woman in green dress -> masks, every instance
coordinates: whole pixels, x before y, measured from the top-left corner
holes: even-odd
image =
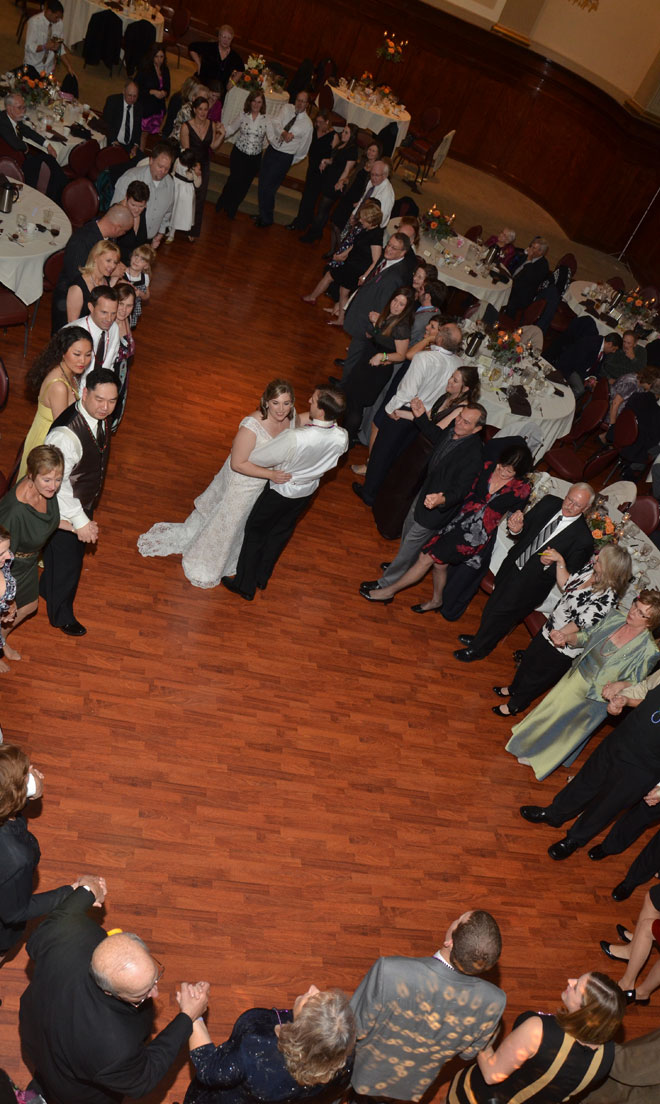
[[[57,495],[62,481],[64,465],[63,456],[59,449],[48,445],[41,445],[32,449],[27,458],[27,474],[0,501],[0,523],[10,534],[13,554],[12,572],[17,584],[16,599],[17,613],[12,625],[7,630],[7,635],[29,616],[36,612],[38,605],[38,563],[41,550],[61,523]],[[3,655],[8,659],[20,661],[21,655],[5,641]],[[8,671],[7,665],[0,659],[0,671]]]
[[[576,644],[584,649],[571,668],[530,714],[512,729],[513,734],[505,748],[522,763],[532,767],[538,780],[542,780],[562,764],[568,766],[576,759],[592,734],[607,715],[607,703],[603,698],[603,690],[608,683],[623,679],[636,682],[645,677],[658,657],[658,648],[651,634],[660,623],[660,590],[643,590],[634,601],[627,615],[617,611],[611,612],[589,632],[578,632]]]

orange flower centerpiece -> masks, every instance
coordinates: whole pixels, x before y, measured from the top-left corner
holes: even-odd
[[[263,55],[250,55],[247,60],[245,70],[236,77],[235,83],[238,87],[248,91],[262,90],[263,86],[264,71],[266,68],[266,61]]]
[[[449,237],[454,236],[452,224],[456,215],[447,216],[442,213],[435,203],[424,216],[422,216],[420,222],[423,233],[437,243]]]
[[[32,107],[42,104],[49,104],[59,99],[59,87],[55,78],[42,72],[38,78],[32,78],[28,76],[27,69],[23,68],[17,72],[13,90],[22,94],[27,107]]]
[[[489,334],[488,345],[493,360],[503,366],[513,368],[520,360],[525,351],[521,338],[521,330],[511,332],[501,329],[495,329]]]
[[[591,510],[586,516],[587,522],[592,532],[592,537],[597,548],[601,547],[606,544],[618,541],[620,533],[612,519],[605,513],[603,509],[596,507]]]
[[[384,35],[384,42],[378,46],[376,52],[378,57],[390,62],[399,63],[402,61],[403,50],[408,44],[408,40],[397,42],[391,34],[385,30]]]

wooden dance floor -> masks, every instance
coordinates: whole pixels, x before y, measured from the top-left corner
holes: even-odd
[[[351,492],[352,473],[345,463],[324,485],[280,561],[267,591],[248,604],[222,590],[195,590],[183,577],[179,558],[142,559],[135,540],[157,520],[181,521],[224,461],[240,418],[253,410],[267,380],[280,375],[293,381],[299,410],[345,348],[344,334],[325,325],[326,314],[299,301],[321,272],[319,252],[279,226],[258,231],[244,214],[231,225],[207,206],[202,240],[160,248],[151,298],[140,323],[126,415],[114,442],[98,515],[99,548],[87,557],[75,609],[89,635],[74,640],[49,627],[44,608],[11,639],[24,658],[1,677],[3,737],[27,748],[47,778],[43,806],[30,820],[42,848],[41,888],[50,888],[90,870],[108,879],[105,927],[137,931],[166,967],[157,1009],[160,1027],[174,1014],[177,982],[205,978],[213,983],[208,1027],[215,1042],[223,1041],[239,1012],[251,1006],[286,1006],[311,983],[351,990],[379,954],[425,955],[438,949],[449,921],[470,907],[491,909],[502,927],[504,948],[497,980],[508,993],[507,1029],[522,1009],[555,1009],[567,977],[611,966],[598,947],[600,938],[615,939],[615,922],[635,920],[644,892],[617,906],[609,895],[635,853],[594,864],[583,849],[564,863],[552,863],[545,850],[562,833],[521,821],[518,805],[547,801],[568,777],[564,768],[541,785],[504,750],[510,726],[492,715],[492,685],[510,681],[513,650],[530,639],[520,628],[486,661],[466,667],[452,657],[458,631],[475,631],[484,600],[480,594],[458,626],[409,612],[430,590],[430,581],[384,608],[366,605],[357,589],[397,547],[379,537],[370,512]],[[50,297],[45,297],[24,362],[21,328],[11,329],[2,346],[13,389],[1,421],[0,464],[7,471],[34,412],[22,395],[26,365],[48,340]],[[21,1084],[27,1080],[19,1049],[17,1014],[28,959],[23,948],[0,972],[0,1063]],[[152,1100],[181,1101],[190,1075],[184,1054],[173,1075]],[[657,1006],[629,1010],[624,1031],[629,1039],[657,1025]]]

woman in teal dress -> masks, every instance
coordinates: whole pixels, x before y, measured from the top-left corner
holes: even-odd
[[[63,476],[64,463],[61,451],[53,446],[41,445],[32,449],[27,458],[27,475],[8,491],[0,501],[0,523],[10,534],[13,554],[12,573],[16,581],[16,617],[6,633],[13,632],[20,623],[37,610],[39,593],[38,563],[41,550],[60,524],[60,516],[57,495]],[[7,659],[20,660],[20,654],[5,641],[3,654]]]
[[[576,644],[584,649],[571,668],[530,714],[512,729],[513,734],[505,748],[523,764],[531,766],[540,781],[562,764],[568,766],[576,759],[592,734],[607,715],[607,703],[603,698],[603,689],[608,683],[623,679],[636,682],[645,677],[658,657],[658,648],[651,634],[660,623],[660,590],[643,590],[634,601],[627,615],[614,610],[590,632],[578,632]]]

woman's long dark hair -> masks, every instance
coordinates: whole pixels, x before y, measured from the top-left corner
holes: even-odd
[[[56,333],[43,351],[35,360],[26,377],[26,391],[31,401],[36,401],[42,383],[48,372],[60,363],[64,355],[75,342],[85,339],[93,346],[92,338],[88,331],[79,326],[67,326]]]
[[[449,396],[447,392],[440,396],[433,405],[430,414],[430,420],[434,421],[441,412],[443,419],[455,407],[461,405],[471,405],[479,401],[480,395],[480,380],[478,369],[471,365],[460,365],[456,370],[460,372],[463,380],[463,390],[461,394],[453,399],[452,403],[445,409],[441,410],[443,404]]]
[[[409,287],[401,287],[392,295],[386,306],[379,316],[376,326],[380,333],[389,336],[394,328],[399,325],[406,325],[411,326],[415,308],[415,293],[413,289]],[[391,314],[391,305],[393,300],[400,296],[404,296],[407,301],[407,307],[401,315],[395,315]]]

